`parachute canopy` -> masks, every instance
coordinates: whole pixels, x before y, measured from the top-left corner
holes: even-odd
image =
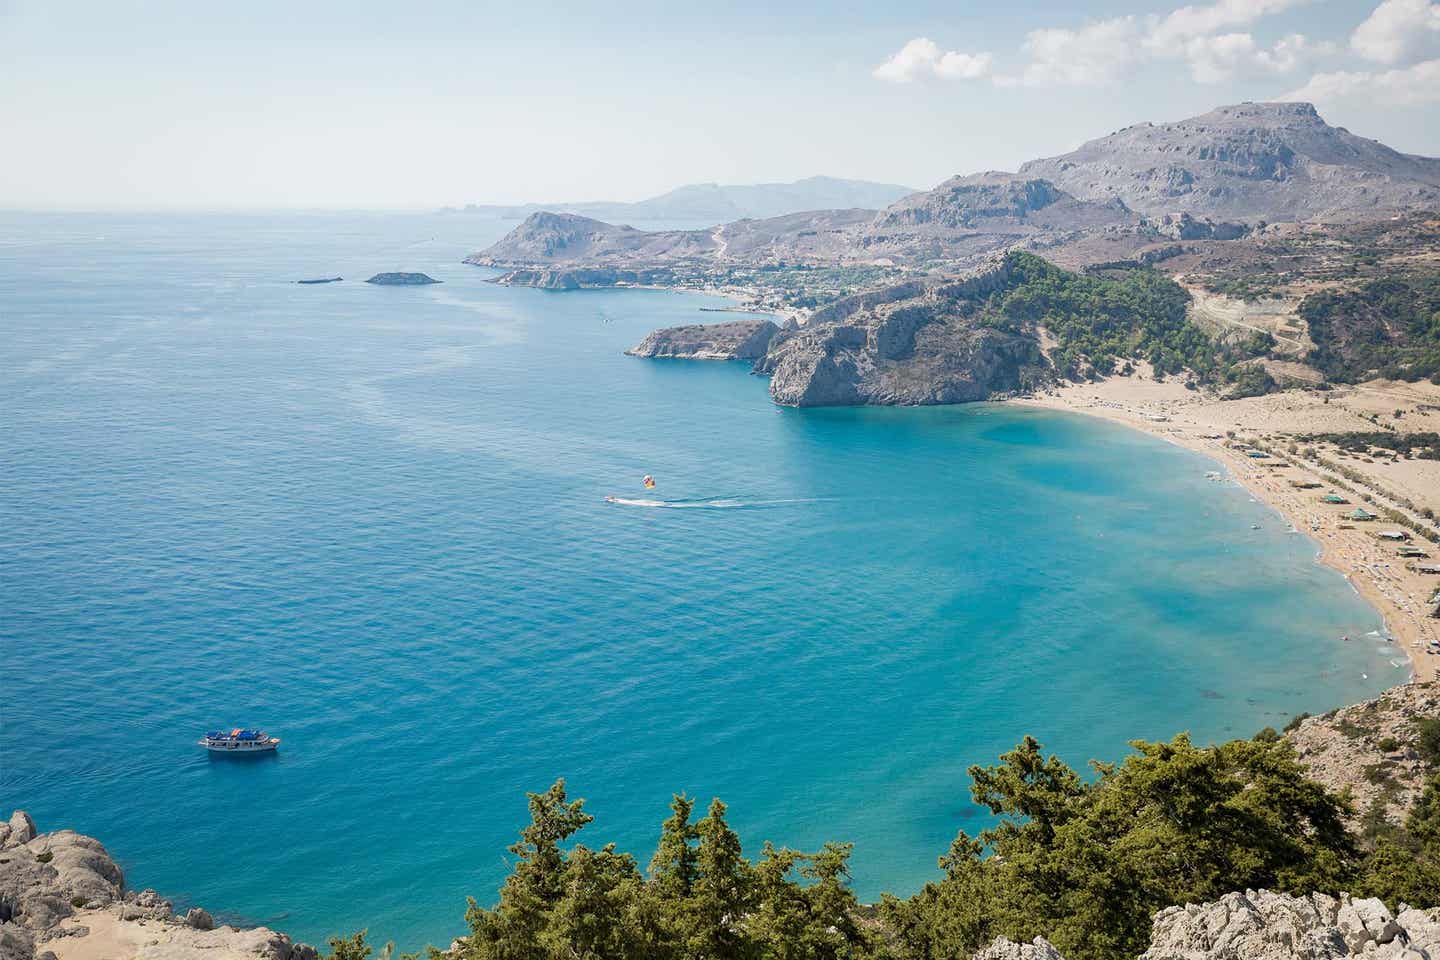
[[[647,474],[643,477],[642,482],[646,489],[653,489],[656,485],[656,484],[652,476]]]

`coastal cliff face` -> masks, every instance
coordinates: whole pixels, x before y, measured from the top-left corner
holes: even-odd
[[[0,825],[0,960],[112,958],[122,960],[317,960],[316,950],[264,927],[245,929],[217,925],[206,911],[194,907],[183,917],[176,916],[171,903],[151,890],[127,891],[123,872],[99,841],[67,829],[39,835],[29,814],[16,810],[8,822]]]
[[[1022,390],[1052,377],[1035,335],[978,324],[973,314],[976,301],[1003,288],[1011,278],[1008,259],[963,282],[932,286],[913,282],[843,300],[817,313],[806,325],[777,333],[765,357],[756,364],[755,373],[771,376],[770,394],[777,403],[796,406],[859,405],[915,405],[972,402]]]
[[[877,405],[917,405],[972,402],[1023,389],[1037,375],[1042,375],[1044,361],[1035,339],[1004,331],[968,326],[944,299],[933,295],[916,301],[882,306],[841,323],[809,325],[780,335],[755,372],[771,375],[770,394],[777,403],[794,406]]]
[[[627,351],[627,355],[650,358],[702,359],[707,360],[754,360],[764,356],[772,339],[780,328],[770,320],[738,320],[723,323],[679,326],[657,330],[648,335],[641,343]]]

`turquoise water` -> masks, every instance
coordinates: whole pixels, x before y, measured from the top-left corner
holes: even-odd
[[[1315,548],[1237,486],[1206,481],[1207,459],[1098,420],[990,405],[943,409],[790,410],[769,404],[764,383],[739,365],[641,361],[620,353],[654,326],[707,320],[702,296],[644,291],[556,293],[496,287],[458,260],[506,226],[446,217],[0,217],[1,633],[0,808],[27,807],[44,830],[67,826],[101,837],[137,885],[312,940],[363,926],[410,949],[457,935],[467,893],[489,902],[506,869],[504,849],[525,817],[524,795],[563,774],[598,818],[587,839],[616,841],[647,859],[672,790],[725,798],[748,845],[852,840],[860,896],[917,889],[958,827],[977,828],[964,771],[1032,732],[1072,762],[1121,756],[1130,737],[1229,737],[1362,697],[1404,678],[1377,641],[1341,644],[1380,625],[1339,576],[1314,563]],[[285,739],[273,760],[213,762],[193,742],[205,728],[257,724]],[[438,287],[294,286],[293,278],[420,269],[447,281]],[[606,505],[604,494],[685,502],[683,508]]]

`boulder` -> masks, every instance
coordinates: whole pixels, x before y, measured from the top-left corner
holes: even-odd
[[[215,923],[212,916],[204,908],[194,907],[187,911],[184,918],[185,925],[200,930],[211,930],[215,928]]]
[[[1038,937],[1030,944],[1016,943],[1000,936],[988,946],[973,955],[972,960],[1064,960],[1056,948],[1043,938]]]
[[[1395,918],[1381,901],[1373,899],[1354,900],[1343,894],[1338,900],[1319,893],[1301,897],[1261,890],[1232,893],[1212,903],[1169,907],[1155,914],[1150,947],[1140,960],[1346,960],[1363,956],[1372,960],[1406,960],[1440,956],[1440,910],[1423,911],[1404,909]]]
[[[15,810],[8,823],[8,835],[5,842],[20,844],[27,843],[36,836],[36,830],[34,822],[28,813],[22,810]]]

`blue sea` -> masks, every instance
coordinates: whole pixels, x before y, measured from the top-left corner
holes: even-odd
[[[44,830],[68,827],[102,838],[135,886],[313,941],[362,927],[409,950],[461,934],[466,895],[492,902],[531,791],[563,776],[597,818],[580,839],[617,842],[647,861],[672,792],[724,798],[751,852],[765,839],[809,850],[830,839],[854,841],[855,890],[863,898],[918,890],[957,830],[983,827],[965,772],[1032,733],[1071,763],[1122,757],[1132,737],[1230,738],[1368,696],[1408,676],[1375,634],[1382,623],[1339,575],[1315,563],[1316,547],[1235,484],[1206,480],[1212,461],[1100,420],[989,404],[925,409],[780,409],[742,364],[638,360],[621,354],[653,327],[714,320],[715,298],[656,290],[553,292],[498,287],[460,259],[514,225],[462,216],[344,214],[105,216],[3,214],[0,230],[0,815],[23,806]],[[255,724],[284,739],[277,757],[247,762],[212,760],[194,741],[205,729]],[[357,281],[392,269],[427,271],[443,285],[393,289]],[[345,283],[302,287],[293,280],[340,274]]]

